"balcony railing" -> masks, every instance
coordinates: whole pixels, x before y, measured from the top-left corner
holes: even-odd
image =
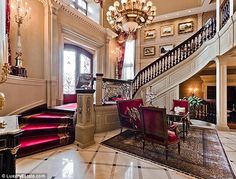
[[[203,104],[196,106],[190,107],[190,117],[191,119],[195,119],[208,122],[215,124],[216,124],[216,104],[215,100],[205,100]]]

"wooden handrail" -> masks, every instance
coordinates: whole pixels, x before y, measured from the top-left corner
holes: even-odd
[[[159,58],[147,66],[143,69],[137,74],[132,82],[132,92],[133,92],[132,96],[134,97],[139,88],[157,77],[168,70],[175,66],[186,59],[202,46],[204,42],[213,38],[216,32],[216,22],[214,18],[212,18],[198,31],[196,33],[186,40],[164,55]]]

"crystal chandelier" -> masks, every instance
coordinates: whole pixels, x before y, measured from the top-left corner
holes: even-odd
[[[107,19],[112,28],[113,28],[117,31],[124,31],[128,33],[134,32],[139,28],[140,28],[145,25],[150,24],[154,18],[156,14],[156,7],[152,6],[152,2],[150,1],[149,0],[146,4],[146,0],[121,0],[121,4],[117,1],[114,2],[114,6],[110,6],[108,11],[106,15],[107,15]]]

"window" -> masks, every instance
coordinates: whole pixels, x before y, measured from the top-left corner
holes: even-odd
[[[66,94],[75,94],[76,88],[77,83],[78,85],[78,79],[81,74],[92,74],[92,61],[93,55],[84,49],[81,48],[76,46],[70,45],[65,45],[63,63],[63,93]]]
[[[64,51],[64,55],[63,70],[64,74],[63,81],[64,90],[64,94],[74,94],[75,92],[75,71],[76,53],[73,51]]]
[[[90,74],[91,72],[91,61],[88,57],[83,54],[81,54],[80,57],[80,73],[83,74]]]
[[[122,79],[127,80],[133,79],[134,77],[134,68],[135,52],[135,40],[129,40],[127,42],[126,40],[125,49],[124,61],[122,71]]]
[[[79,11],[85,15],[87,15],[88,7],[88,5],[86,1],[84,0],[71,0],[72,2],[71,6],[75,8]]]

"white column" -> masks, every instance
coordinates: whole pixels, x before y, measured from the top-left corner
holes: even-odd
[[[217,128],[220,130],[229,130],[229,129],[227,125],[227,63],[225,59],[219,57],[215,59],[216,65],[216,110],[217,124]]]
[[[234,0],[229,0],[230,2],[230,17],[233,15],[234,11],[234,2],[235,4]]]

